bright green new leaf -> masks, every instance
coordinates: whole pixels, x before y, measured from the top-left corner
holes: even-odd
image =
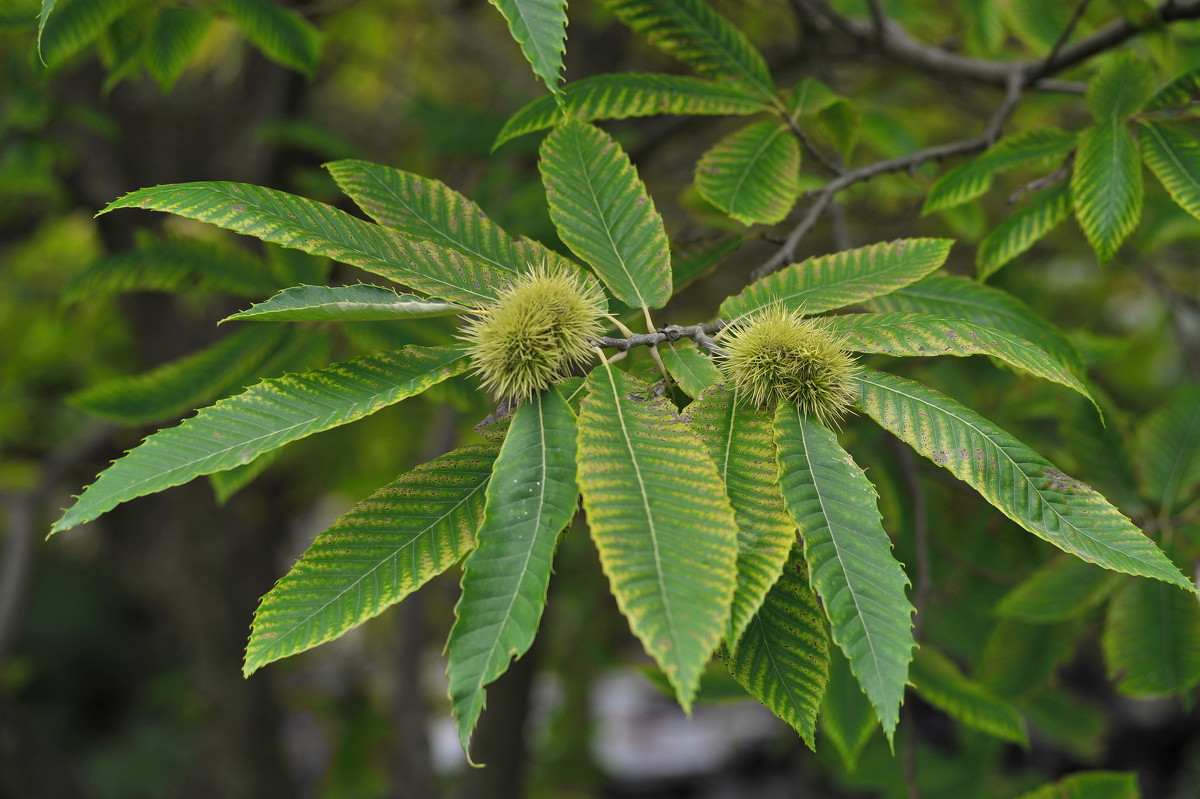
[[[554,553],[560,534],[574,515],[578,501],[576,481],[576,428],[574,412],[557,392],[550,390],[536,395],[517,409],[495,464],[488,487],[484,521],[477,534],[478,545],[465,562],[461,597],[456,607],[456,620],[447,642],[449,691],[463,749],[468,752],[471,734],[487,699],[484,687],[506,671],[512,658],[522,656],[533,642],[545,603]]]
[[[735,645],[726,656],[726,666],[742,686],[778,717],[788,723],[814,752],[816,720],[828,679],[829,649],[821,607],[810,585],[801,546],[795,545],[781,575]]]
[[[602,0],[604,4],[635,32],[706,77],[728,79],[743,85],[768,102],[774,99],[775,88],[764,58],[739,29],[715,11],[703,0]]]
[[[1119,118],[1099,123],[1081,132],[1071,182],[1071,193],[1077,219],[1100,262],[1107,262],[1137,225],[1142,213],[1143,189],[1141,166],[1137,146],[1125,122]]]
[[[992,231],[980,244],[976,254],[977,278],[981,281],[986,280],[998,270],[1029,249],[1068,217],[1071,210],[1071,199],[1068,184],[1064,182],[1037,194],[1029,204],[1019,209]]]
[[[1081,559],[1119,572],[1152,577],[1194,592],[1194,586],[1150,539],[1093,489],[1055,469],[1048,461],[982,416],[945,395],[914,381],[871,370],[864,370],[856,377],[861,389],[861,407],[881,425],[929,459],[968,484],[1020,526]]]
[[[719,310],[726,320],[735,320],[755,310],[777,303],[812,314],[838,308],[892,292],[917,281],[939,268],[947,258],[953,240],[924,238],[899,240],[812,258],[790,266],[752,284],[740,294],[725,300]]]
[[[789,516],[776,478],[778,469],[772,424],[769,417],[743,402],[739,404],[735,394],[719,386],[705,391],[684,410],[684,418],[699,437],[716,466],[734,511],[738,529],[737,585],[734,595],[726,641],[731,648],[736,644],[780,576],[797,537],[796,525]]]
[[[295,11],[268,0],[222,0],[218,7],[228,15],[251,43],[270,59],[284,66],[312,77],[319,61],[321,45],[321,32]]]
[[[1200,682],[1200,601],[1194,593],[1184,593],[1157,582],[1134,580],[1125,583],[1112,599],[1103,636],[1103,646],[1110,676],[1118,681],[1118,690],[1126,695],[1140,697],[1178,695]]]
[[[882,526],[874,487],[828,429],[802,417],[795,407],[781,403],[775,420],[776,442],[779,449],[779,480],[788,511],[799,527],[812,582],[830,620],[833,641],[842,648],[859,683],[869,698],[890,742],[896,726],[915,642],[912,630],[912,606],[904,593],[909,581],[891,551],[891,542]]]
[[[738,537],[734,515],[716,469],[698,437],[685,425],[668,399],[654,397],[653,387],[606,365],[590,372],[579,417],[579,482],[591,532],[617,602],[635,634],[671,681],[681,705],[689,712],[704,667],[726,631],[737,575]]]
[[[558,83],[563,66],[567,21],[567,0],[489,0],[503,15],[508,24],[511,35],[518,44],[537,77],[541,78],[552,93],[559,91]]]
[[[541,147],[540,167],[547,194],[550,215],[564,243],[592,267],[616,297],[631,307],[661,308],[672,295],[669,246],[662,220],[629,158],[611,136],[592,125],[568,118],[546,138]]]
[[[1141,477],[1146,492],[1161,507],[1160,516],[1169,517],[1173,510],[1189,500],[1200,487],[1200,386],[1186,385],[1177,391],[1169,401],[1149,416],[1138,429],[1136,452],[1141,468]]]
[[[204,182],[167,185],[133,191],[110,204],[101,213],[120,208],[137,207],[173,213],[294,249],[348,263],[442,299],[476,306],[495,298],[497,289],[510,284],[511,273],[465,257],[456,251],[425,241],[418,241],[364,221],[325,204],[262,187],[227,182]]]
[[[57,7],[54,0],[43,0],[38,22],[38,42],[40,55],[44,64],[51,68],[61,65],[97,40],[112,23],[131,9],[134,5],[135,0],[73,0]]]
[[[315,540],[296,564],[261,601],[255,615],[244,666],[246,676],[273,661],[301,652],[333,639],[384,611],[457,562],[472,548],[484,513],[485,491],[497,452],[495,444],[466,446],[412,469],[358,504]]]
[[[1034,624],[1048,624],[1072,620],[1080,617],[1103,602],[1117,585],[1119,578],[1115,574],[1074,557],[1060,556],[1050,561],[1005,595],[994,610],[997,616]]]
[[[683,75],[636,73],[600,74],[565,84],[560,91],[560,97],[542,96],[520,109],[508,119],[494,143],[493,149],[520,135],[554,127],[563,115],[555,99],[561,99],[570,115],[585,121],[604,119],[621,119],[659,115],[743,115],[761,112],[766,108],[763,98],[737,84],[717,83]]]
[[[1154,74],[1148,66],[1135,59],[1129,51],[1123,51],[1112,57],[1088,83],[1086,98],[1089,109],[1097,123],[1103,125],[1115,120],[1121,120],[1141,110],[1154,93]]]
[[[660,354],[669,374],[690,397],[698,397],[702,391],[721,380],[722,375],[710,358],[695,348],[668,344],[660,348]]]
[[[1195,137],[1170,126],[1143,122],[1140,126],[1140,140],[1142,158],[1178,205],[1194,216],[1200,219],[1200,146]]]
[[[1001,739],[1028,747],[1028,739],[1023,719],[1013,706],[993,694],[979,683],[965,676],[953,662],[931,644],[923,643],[916,652],[911,669],[912,684],[921,697],[963,724]]]
[[[213,15],[205,8],[187,5],[161,7],[156,15],[143,48],[143,59],[147,69],[164,93],[169,91],[176,83],[213,22]]]
[[[61,532],[93,519],[128,500],[188,482],[195,477],[232,468],[291,441],[356,420],[416,394],[465,370],[468,364],[461,347],[409,347],[399,351],[378,354],[304,373],[266,380],[236,396],[221,401],[174,427],[157,432],[103,472],[54,526],[51,533]]]
[[[296,286],[284,290],[267,300],[225,318],[222,322],[234,320],[269,321],[390,321],[402,319],[435,317],[459,314],[471,310],[457,304],[405,294],[399,294],[391,289],[367,284],[331,287],[323,286]]]
[[[861,754],[879,723],[871,703],[852,673],[848,662],[838,647],[830,647],[829,679],[818,717],[821,733],[831,741],[839,755],[846,770],[851,773],[855,771]]]
[[[1094,771],[1074,774],[1055,783],[1043,786],[1035,790],[1021,795],[1018,799],[1140,799],[1136,773]]]
[[[783,220],[795,204],[799,188],[800,146],[786,125],[770,121],[756,122],[724,138],[704,154],[696,166],[696,186],[703,198],[744,224],[775,224]]]

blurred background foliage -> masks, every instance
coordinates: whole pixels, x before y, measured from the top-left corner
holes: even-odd
[[[442,322],[367,323],[262,334],[214,322],[292,282],[358,281],[360,273],[172,218],[93,213],[127,190],[192,179],[245,181],[339,203],[323,161],[356,156],[436,178],[469,196],[510,232],[554,242],[536,167],[536,134],[491,148],[507,116],[542,93],[497,12],[483,0],[335,0],[289,3],[62,0],[36,50],[36,0],[0,1],[0,691],[0,795],[18,797],[573,797],[905,797],[904,763],[848,703],[842,730],[823,729],[816,756],[770,716],[703,704],[690,723],[638,673],[644,655],[624,630],[588,540],[568,533],[559,552],[543,640],[495,686],[476,741],[485,770],[465,769],[450,723],[440,657],[458,588],[453,572],[346,638],[241,679],[241,654],[256,601],[338,513],[412,464],[450,449],[493,409],[461,379],[360,423],[293,444],[259,470],[143,498],[47,545],[40,540],[70,493],[150,431],[261,377],[381,347],[440,340]],[[1032,744],[1025,749],[961,727],[910,693],[896,751],[911,751],[926,797],[1009,797],[1078,768],[1137,771],[1144,797],[1191,797],[1200,793],[1200,725],[1194,703],[1198,664],[1159,698],[1129,698],[1104,658],[1104,598],[1158,588],[1116,576],[1057,617],[1000,602],[1054,555],[953,481],[851,422],[842,438],[877,484],[900,561],[915,563],[914,525],[928,527],[931,585],[923,636],[1026,716]],[[1129,244],[1102,268],[1072,221],[990,279],[1069,332],[1106,404],[1107,427],[1055,385],[1024,379],[983,359],[906,362],[903,367],[980,411],[1110,498],[1185,565],[1200,553],[1200,521],[1194,484],[1164,501],[1144,456],[1171,417],[1195,407],[1200,376],[1200,225],[1148,179],[1145,215]],[[715,1],[765,53],[780,86],[816,76],[851,102],[819,143],[858,165],[975,133],[986,123],[999,91],[899,68],[847,39],[809,28],[787,0]],[[922,217],[925,194],[949,165],[929,163],[913,172],[882,176],[844,192],[805,243],[802,257],[904,236],[954,236],[949,271],[973,276],[975,246],[1015,208],[1009,198],[1038,173],[1005,174],[980,200]],[[608,124],[632,155],[678,246],[746,230],[702,201],[692,184],[695,161],[739,119],[655,117]],[[986,58],[1036,58],[1051,48],[1073,6],[1032,0],[887,2],[887,11],[920,39]],[[620,71],[680,71],[589,0],[571,4],[566,79]],[[777,231],[755,229],[734,256],[675,300],[660,318],[683,325],[708,317],[778,245]],[[104,387],[209,351],[214,376],[207,386],[176,385],[156,418],[127,418]],[[1186,22],[1143,34],[1128,47],[1168,77],[1200,65],[1200,25]],[[1045,92],[1023,102],[1009,130],[1088,124],[1079,95]],[[1144,6],[1115,0],[1088,5],[1083,32]],[[805,163],[801,187],[819,186],[820,166]],[[840,11],[865,17],[865,5],[843,0]],[[1182,637],[1192,662],[1200,637]]]

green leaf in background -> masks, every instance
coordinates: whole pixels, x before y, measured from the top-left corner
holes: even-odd
[[[668,344],[659,350],[661,356],[668,372],[688,396],[698,397],[702,391],[722,379],[722,375],[710,358],[695,348]]]
[[[778,303],[789,309],[798,309],[807,314],[817,314],[889,293],[919,280],[939,268],[947,258],[953,240],[924,238],[900,240],[808,259],[766,277],[752,284],[740,294],[725,300],[719,311],[726,320],[736,320],[757,309]]]
[[[1136,451],[1143,485],[1146,492],[1160,507],[1159,515],[1165,519],[1178,507],[1190,499],[1200,487],[1200,386],[1184,385],[1166,403],[1145,419],[1137,430]]]
[[[143,48],[143,59],[147,70],[165,94],[174,86],[209,29],[213,20],[211,12],[201,7],[180,5],[161,8],[156,15]]]
[[[671,260],[673,289],[677,293],[697,279],[714,269],[724,260],[738,251],[744,241],[742,236],[724,235],[713,238],[684,244],[676,244],[673,248]]]
[[[1028,747],[1028,738],[1022,718],[1013,706],[993,694],[985,687],[965,676],[953,662],[931,644],[923,643],[916,652],[911,667],[911,683],[922,698],[963,724],[998,738]]]
[[[821,607],[810,586],[801,545],[795,545],[782,572],[735,646],[731,646],[725,665],[747,691],[798,733],[811,750],[815,750],[815,731],[817,716],[828,678],[829,649]]]
[[[271,60],[310,77],[314,75],[320,57],[321,35],[317,28],[293,10],[267,0],[223,0],[218,7],[227,14],[251,43]]]
[[[702,441],[724,484],[738,527],[737,581],[726,640],[730,647],[735,646],[771,588],[779,578],[797,537],[796,525],[789,516],[777,480],[778,470],[772,423],[769,417],[745,403],[739,403],[735,394],[719,386],[705,391],[684,410],[684,418]]]
[[[1073,373],[1037,346],[1011,333],[964,320],[918,314],[846,314],[826,318],[827,329],[845,339],[845,348],[855,352],[888,354],[894,356],[929,356],[950,355],[964,357],[974,355],[991,356],[1027,373],[1069,388],[1095,403],[1088,389]]]
[[[997,0],[1003,17],[1009,28],[1038,56],[1044,56],[1048,54],[1069,23],[1071,6],[1061,3],[1046,3],[1041,0]]]
[[[53,68],[61,65],[96,41],[111,24],[134,6],[136,0],[71,0],[59,6],[52,0],[43,0],[39,21],[38,40],[41,58],[47,67]]]
[[[977,278],[981,281],[986,280],[998,270],[1029,249],[1067,218],[1072,210],[1069,184],[1064,182],[1044,191],[1037,193],[1029,204],[1019,209],[987,235],[979,245],[976,258]]]
[[[1049,462],[991,422],[947,396],[914,381],[871,370],[862,370],[856,378],[861,388],[861,407],[886,429],[972,487],[1017,524],[1067,552],[1110,570],[1156,578],[1194,593],[1194,586],[1148,537],[1090,487],[1058,471]]]
[[[608,134],[592,125],[568,118],[546,138],[541,147],[540,166],[552,219],[564,243],[578,256],[589,263],[616,297],[630,307],[661,308],[672,295],[669,246],[663,222],[627,154]]]
[[[830,620],[833,640],[842,648],[855,675],[873,704],[889,742],[896,727],[915,641],[912,630],[912,608],[904,591],[909,581],[892,554],[891,542],[882,526],[873,484],[840,446],[833,432],[801,416],[796,407],[781,403],[775,420],[776,440],[779,451],[780,484],[788,511],[799,527],[812,582]]]
[[[517,42],[536,75],[541,78],[552,93],[558,92],[565,48],[567,17],[567,0],[489,0],[501,13],[507,22],[513,39]]]
[[[1157,111],[1180,106],[1186,106],[1196,101],[1200,96],[1200,69],[1196,69],[1181,75],[1173,80],[1154,95],[1144,106],[1144,111]]]
[[[704,667],[726,631],[737,574],[738,539],[735,519],[716,469],[699,439],[683,422],[668,399],[652,397],[652,387],[606,365],[590,372],[579,417],[579,482],[591,532],[617,602],[632,630],[671,681],[681,705],[689,712]]]
[[[778,223],[784,219],[795,204],[799,189],[800,145],[786,125],[771,120],[752,124],[724,138],[704,154],[696,166],[696,188],[705,199],[745,225]]]
[[[174,427],[157,432],[103,472],[93,484],[89,485],[51,530],[54,534],[96,518],[125,501],[188,482],[195,477],[243,465],[261,454],[298,439],[361,418],[418,393],[467,369],[467,361],[461,347],[409,347],[395,352],[382,353],[308,372],[264,381],[238,395],[221,401]]]
[[[1143,189],[1140,159],[1136,143],[1125,122],[1114,118],[1081,132],[1071,182],[1071,193],[1077,219],[1100,262],[1107,262],[1137,225],[1142,213]]]
[[[442,299],[476,305],[494,299],[497,289],[509,285],[512,273],[472,260],[457,251],[406,237],[364,221],[326,204],[254,185],[220,182],[204,182],[167,185],[133,191],[109,204],[101,213],[132,207],[164,211],[302,251],[351,264]]]
[[[554,552],[560,535],[575,513],[579,493],[576,484],[576,427],[574,413],[560,394],[552,390],[537,394],[517,408],[488,483],[484,520],[477,533],[478,545],[465,562],[461,597],[456,607],[456,619],[447,642],[449,691],[462,747],[468,753],[471,734],[487,699],[484,687],[506,671],[513,657],[523,656],[533,642],[545,604]]]
[[[560,97],[542,96],[520,109],[508,119],[494,143],[493,149],[520,135],[554,127],[564,114],[555,99],[561,99],[569,115],[582,120],[619,119],[660,115],[743,115],[761,112],[765,109],[764,99],[736,84],[717,83],[683,75],[636,73],[599,74],[561,86]]]
[[[222,322],[234,320],[269,321],[385,321],[453,315],[470,311],[466,307],[452,303],[404,294],[399,294],[391,289],[367,284],[333,287],[321,286],[297,286],[285,289],[264,302],[255,304],[246,310],[227,316]]]
[[[601,0],[618,18],[636,33],[706,77],[732,80],[745,86],[767,101],[774,100],[775,90],[770,73],[762,56],[739,29],[715,11],[703,0]]]
[[[282,453],[284,449],[276,449],[257,458],[249,463],[221,472],[214,473],[207,476],[208,481],[213,491],[214,497],[218,505],[223,505],[235,494],[252,482],[277,460]]]
[[[1021,795],[1018,799],[1140,799],[1136,774],[1132,773],[1094,771],[1074,774],[1059,781]]]
[[[868,300],[865,304],[871,311],[922,313],[946,317],[966,319],[975,323],[1009,332],[1036,345],[1078,375],[1083,372],[1082,359],[1072,342],[1058,329],[1038,316],[1033,310],[1015,297],[999,289],[957,276],[934,275],[885,295]]]
[[[832,742],[847,771],[853,773],[856,769],[862,751],[879,724],[871,703],[852,673],[848,662],[838,647],[830,647],[829,677],[818,718],[821,733]]]
[[[1195,137],[1172,126],[1142,122],[1140,126],[1141,157],[1176,203],[1193,216],[1200,218],[1200,146]]]
[[[409,471],[358,504],[317,538],[288,574],[262,599],[255,615],[244,666],[246,676],[271,662],[314,647],[339,636],[396,603],[457,561],[475,545],[475,533],[484,517],[485,491],[498,450],[494,444],[465,446]]]
[[[1057,623],[1079,618],[1103,602],[1116,587],[1120,578],[1112,573],[1074,557],[1062,556],[1055,558],[1040,568],[1005,595],[994,610],[997,616],[1035,624]]]
[[[1069,660],[1074,650],[1074,641],[1079,629],[1078,625],[1069,623],[1049,624],[1029,624],[1013,620],[1003,619],[996,623],[985,642],[983,652],[975,672],[976,679],[990,691],[1006,699],[1015,700],[1029,696],[1047,684],[1059,666]]]
[[[1118,681],[1118,690],[1126,695],[1140,697],[1177,695],[1200,683],[1200,601],[1194,593],[1184,593],[1158,582],[1132,580],[1126,582],[1115,594],[1108,608],[1108,615],[1103,635],[1103,647],[1110,677]]]
[[[1112,56],[1088,83],[1086,97],[1087,104],[1096,122],[1102,125],[1115,121],[1121,121],[1142,109],[1154,93],[1154,74],[1148,66],[1134,58],[1130,52],[1124,51]]]

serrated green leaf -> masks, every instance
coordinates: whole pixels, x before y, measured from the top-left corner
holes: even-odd
[[[659,350],[668,372],[688,396],[698,397],[702,391],[722,379],[721,373],[708,357],[693,347],[676,346],[669,344]]]
[[[1152,577],[1194,592],[1194,586],[1148,537],[1090,487],[1058,471],[1044,458],[986,419],[947,396],[914,381],[871,370],[862,370],[856,378],[861,390],[861,407],[877,422],[926,457],[964,481],[1017,524],[1067,552],[1111,570]]]
[[[1057,557],[1040,568],[1005,595],[994,610],[997,616],[1034,624],[1058,623],[1079,618],[1103,602],[1117,585],[1118,578],[1115,574],[1073,557]]]
[[[38,33],[39,51],[43,62],[49,69],[61,65],[93,43],[113,22],[126,13],[134,6],[136,0],[72,0],[59,5],[44,0],[39,18],[39,29]]]
[[[842,648],[855,675],[873,705],[890,742],[898,719],[914,643],[912,628],[913,609],[904,592],[909,581],[891,551],[891,542],[882,526],[874,486],[827,429],[801,416],[796,407],[781,403],[775,420],[776,442],[779,449],[779,480],[787,509],[799,527],[812,582],[830,620],[833,640]]]
[[[826,318],[827,329],[844,338],[846,349],[856,352],[888,354],[894,356],[927,356],[950,355],[964,357],[975,355],[991,356],[1027,373],[1069,388],[1095,403],[1087,387],[1069,370],[1040,348],[1028,341],[1006,331],[977,324],[964,320],[918,314],[847,314]]]
[[[702,0],[603,0],[604,4],[636,33],[706,77],[727,79],[742,84],[768,102],[775,97],[774,85],[764,59],[742,32]]]
[[[38,54],[43,64],[47,64],[46,63],[42,49],[42,42],[45,26],[56,5],[56,0],[41,0],[39,11],[37,18],[37,34],[36,39]]]
[[[1144,111],[1157,111],[1169,108],[1189,105],[1200,99],[1200,68],[1180,75],[1156,93],[1144,106]]]
[[[917,281],[939,268],[947,258],[953,240],[924,238],[899,240],[812,258],[790,266],[752,284],[740,294],[725,300],[720,307],[720,314],[728,320],[738,319],[755,310],[777,303],[788,309],[798,309],[807,314],[815,314],[887,294]]]
[[[559,91],[558,85],[563,65],[567,23],[567,0],[489,0],[501,13],[507,22],[512,36],[519,46],[536,75],[541,78],[552,93]]]
[[[1194,593],[1183,593],[1157,582],[1134,580],[1125,583],[1110,601],[1103,639],[1103,646],[1109,674],[1115,680],[1121,693],[1137,697],[1178,695],[1200,682],[1200,601]]]
[[[777,480],[776,450],[770,417],[744,403],[739,403],[734,393],[718,386],[705,391],[685,409],[683,417],[702,441],[725,486],[738,528],[737,581],[728,628],[725,637],[728,646],[735,646],[782,572],[797,537],[796,525],[789,516]]]
[[[1143,485],[1146,492],[1161,507],[1160,516],[1169,517],[1175,508],[1186,502],[1200,487],[1200,386],[1185,385],[1141,424],[1137,431],[1136,450]]]
[[[282,321],[386,321],[454,315],[470,311],[466,307],[452,303],[399,293],[387,288],[365,284],[350,286],[296,286],[284,290],[265,301],[220,320]]]
[[[1154,77],[1152,71],[1144,64],[1134,59],[1131,53],[1124,51],[1113,56],[1088,83],[1086,98],[1089,109],[1097,123],[1103,125],[1115,120],[1119,120],[1141,110],[1154,93]]]
[[[786,125],[770,120],[752,124],[724,138],[704,154],[696,166],[696,188],[706,200],[744,224],[775,224],[783,220],[795,204],[799,188],[800,149],[799,144]]]
[[[1140,795],[1138,788],[1136,774],[1130,773],[1094,771],[1074,774],[1057,782],[1043,786],[1033,791],[1021,795],[1018,799],[1139,799]]]
[[[223,0],[218,7],[227,14],[251,43],[270,59],[284,66],[312,77],[316,70],[320,55],[321,37],[319,30],[296,12],[268,0]]]
[[[172,213],[271,242],[353,265],[445,300],[475,305],[494,299],[498,289],[511,283],[511,273],[473,260],[456,251],[400,235],[357,218],[323,203],[250,184],[204,182],[167,185],[133,191],[108,205],[101,214],[120,208],[144,208]]]
[[[534,641],[546,599],[553,557],[560,534],[575,513],[579,493],[576,484],[576,428],[574,412],[556,391],[538,393],[516,410],[488,484],[485,518],[477,533],[478,547],[466,558],[461,595],[447,645],[449,690],[462,748],[468,752],[472,732],[486,701],[485,686],[505,672],[512,658],[522,656]]]
[[[696,704],[717,703],[745,702],[748,697],[746,690],[738,683],[725,666],[713,660],[705,668],[695,700]],[[650,683],[666,697],[674,699],[674,689],[665,674],[655,666],[645,666],[637,669]]]
[[[158,11],[143,48],[143,59],[148,72],[157,82],[164,93],[169,91],[179,79],[187,64],[205,36],[213,20],[212,15],[207,9],[184,5],[164,7]]]
[[[1071,181],[1071,193],[1077,219],[1100,262],[1107,262],[1137,225],[1142,213],[1143,189],[1141,166],[1137,146],[1126,124],[1119,118],[1092,126],[1081,133]]]
[[[261,601],[255,615],[243,669],[247,676],[266,664],[309,649],[333,639],[385,610],[458,561],[475,543],[475,533],[484,517],[485,491],[498,450],[494,444],[465,446],[413,469],[358,504],[320,535],[295,565]]]
[[[409,347],[396,352],[378,354],[308,372],[265,381],[236,396],[221,401],[174,427],[157,432],[103,472],[95,482],[88,486],[52,529],[53,534],[92,520],[128,500],[188,482],[195,477],[232,468],[291,441],[356,420],[416,394],[467,369],[467,362],[461,347]]]
[[[992,692],[1006,699],[1015,700],[1028,696],[1047,683],[1057,668],[1072,656],[1078,625],[1071,623],[1047,624],[1031,624],[1005,619],[998,622],[989,633],[976,673],[976,679]]]
[[[706,274],[727,258],[738,251],[745,240],[740,236],[729,235],[717,237],[713,239],[674,246],[672,253],[672,278],[673,290],[677,293],[697,279]]]
[[[510,117],[496,138],[493,149],[520,135],[554,127],[564,114],[555,100],[562,101],[569,115],[587,121],[665,115],[744,115],[762,112],[765,107],[763,98],[736,84],[716,83],[688,76],[629,72],[597,75],[565,84],[560,90],[560,97],[544,96],[529,103]]]
[[[797,84],[785,97],[786,107],[793,116],[801,118],[806,117],[815,117],[823,111],[840,102],[845,102],[845,98],[835,92],[824,83],[812,77],[806,77]]]
[[[1143,122],[1140,126],[1140,141],[1142,158],[1176,203],[1193,216],[1200,218],[1200,144],[1194,136],[1174,127]]]
[[[930,644],[923,642],[914,656],[911,672],[912,684],[922,698],[963,724],[998,738],[1028,747],[1028,739],[1023,720],[1015,708],[992,693],[979,683],[966,677],[952,661]]]
[[[590,372],[579,417],[579,480],[588,521],[613,592],[635,635],[669,678],[681,705],[689,711],[703,668],[724,634],[736,583],[738,546],[737,527],[717,471],[697,436],[682,422],[668,399],[652,397],[652,387],[606,365]]]
[[[796,544],[780,576],[728,655],[725,664],[741,685],[779,718],[789,724],[814,752],[816,720],[828,679],[829,649],[821,607],[809,584],[802,548]]]
[[[821,733],[832,742],[848,773],[856,772],[859,757],[879,723],[871,703],[851,671],[849,664],[839,648],[831,646],[829,676],[818,719]]]
[[[980,243],[976,256],[977,278],[981,281],[986,280],[1002,267],[1029,249],[1068,217],[1071,210],[1070,185],[1065,182],[1037,194],[1029,204],[1019,209],[997,227]]]
[[[672,295],[669,248],[663,222],[628,156],[608,134],[589,124],[567,118],[543,141],[539,163],[552,219],[564,243],[591,266],[617,298],[631,307],[661,308]]]
[[[1057,361],[1078,374],[1083,372],[1082,360],[1074,345],[1062,332],[1044,320],[1020,300],[999,289],[957,276],[934,275],[885,295],[868,300],[865,304],[870,310],[878,312],[911,312],[963,319],[1012,333],[1034,344],[1054,357]]]

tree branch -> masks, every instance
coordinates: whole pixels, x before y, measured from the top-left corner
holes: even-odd
[[[724,352],[711,337],[725,327],[723,320],[687,326],[669,325],[659,328],[654,333],[632,334],[625,338],[600,337],[594,340],[597,347],[616,349],[622,352],[626,352],[636,347],[645,346],[654,346],[661,343],[678,341],[683,338],[692,339],[701,348],[711,355],[723,355]]]

